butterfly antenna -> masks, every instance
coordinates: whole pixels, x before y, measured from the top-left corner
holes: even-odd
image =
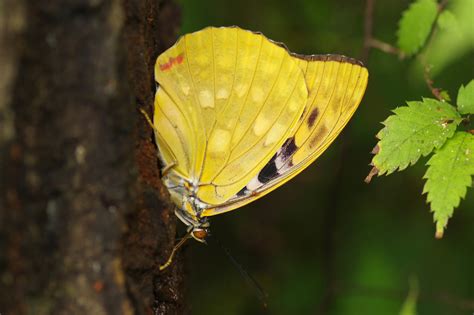
[[[147,112],[143,108],[139,108],[139,110],[144,117],[149,126],[155,131],[156,131],[156,128],[153,123]]]
[[[177,251],[187,240],[191,238],[191,232],[193,231],[190,231],[175,245],[167,261],[163,264],[159,266],[159,270],[162,271],[168,267],[169,267],[172,262],[175,255]]]
[[[220,242],[214,234],[209,238],[214,240],[217,245],[221,248],[228,258],[237,269],[246,282],[253,290],[262,304],[265,309],[267,308],[267,295],[266,293],[256,279],[251,276],[242,266],[231,254],[229,250],[223,245]]]

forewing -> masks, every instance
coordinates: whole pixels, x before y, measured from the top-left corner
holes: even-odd
[[[368,76],[367,69],[354,60],[343,56],[330,55],[324,56],[312,56],[308,57],[295,55],[295,59],[304,72],[306,83],[310,91],[304,112],[299,121],[296,129],[272,158],[247,185],[227,202],[217,207],[205,210],[202,215],[209,216],[232,210],[259,198],[280,186],[298,174],[322,154],[342,130],[349,120],[360,103],[366,88]]]
[[[196,195],[206,204],[221,204],[237,193],[267,163],[289,135],[293,133],[306,104],[308,93],[303,72],[295,59],[282,47],[270,41],[262,35],[237,28],[214,28],[210,27],[183,37],[171,48],[159,57],[155,69],[155,75],[160,86],[157,96],[155,116],[158,143],[167,141],[163,155],[172,156],[178,161],[174,169],[200,185]],[[166,154],[166,147],[171,150],[173,154]],[[171,158],[165,158],[169,165]]]

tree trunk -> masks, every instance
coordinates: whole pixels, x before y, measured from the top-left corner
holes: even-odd
[[[183,314],[183,288],[182,264],[179,258],[165,273],[158,273],[156,265],[165,260],[174,242],[176,219],[166,201],[166,191],[160,183],[156,148],[152,140],[152,131],[137,109],[142,108],[151,113],[154,94],[153,66],[157,55],[174,42],[180,14],[171,0],[65,0],[33,1],[3,0],[0,4],[0,63],[2,74],[0,78],[0,314]]]

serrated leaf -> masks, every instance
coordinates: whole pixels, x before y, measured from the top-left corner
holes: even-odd
[[[465,87],[462,85],[459,90],[457,98],[457,103],[458,109],[461,114],[474,114],[474,80],[471,80]]]
[[[454,208],[458,207],[462,198],[466,196],[467,187],[471,187],[472,183],[471,175],[474,175],[474,135],[467,132],[461,132],[459,131],[450,139],[432,156],[428,162],[429,167],[424,177],[427,180],[424,187],[423,193],[427,193],[427,200],[431,206],[431,211],[434,212],[434,219],[436,223],[436,236],[441,237],[449,219],[452,216]]]
[[[399,107],[394,110],[395,115],[390,116],[382,123],[386,126],[379,132],[377,136],[380,140],[377,145],[378,149],[371,163],[378,169],[378,175],[389,174],[398,169],[402,170],[416,162],[421,156],[425,156],[433,151],[433,149],[441,147],[447,139],[453,135],[457,126],[461,121],[461,117],[454,107],[447,103],[433,99],[427,98],[422,101],[407,102],[408,106]]]
[[[425,43],[430,33],[437,16],[438,8],[435,0],[417,0],[411,4],[409,8],[403,12],[402,17],[399,23],[399,28],[397,33],[398,37],[398,47],[404,52],[409,55],[416,53]]]
[[[451,98],[448,91],[444,90],[440,90],[440,96],[442,99],[443,100],[448,101],[446,102],[451,102]]]

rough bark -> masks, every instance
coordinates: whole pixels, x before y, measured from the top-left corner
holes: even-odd
[[[156,263],[164,260],[174,241],[175,218],[161,200],[167,198],[159,181],[155,146],[152,141],[150,129],[137,111],[137,107],[151,108],[154,93],[153,64],[158,53],[174,41],[178,13],[171,1],[107,0],[68,0],[30,1],[6,0],[1,5],[0,15],[1,50],[0,63],[7,74],[0,81],[0,262],[0,314],[150,314],[182,314],[182,274],[179,260],[167,273],[157,273]]]
[[[162,205],[161,200],[167,200],[166,192],[159,179],[158,163],[156,149],[152,139],[152,130],[143,117],[140,116],[139,129],[135,152],[139,175],[136,212],[129,217],[130,229],[126,236],[124,252],[124,263],[129,279],[129,289],[137,310],[154,308],[155,314],[184,314],[183,293],[183,267],[179,255],[173,265],[160,274],[156,269],[158,265],[166,260],[174,244],[176,218],[170,204]],[[133,101],[135,108],[144,108],[151,117],[155,86],[153,70],[157,55],[175,42],[179,17],[179,11],[172,1],[149,1],[125,0],[126,19],[125,36],[127,44],[127,62],[130,86],[134,97]],[[162,198],[157,198],[158,193]]]

